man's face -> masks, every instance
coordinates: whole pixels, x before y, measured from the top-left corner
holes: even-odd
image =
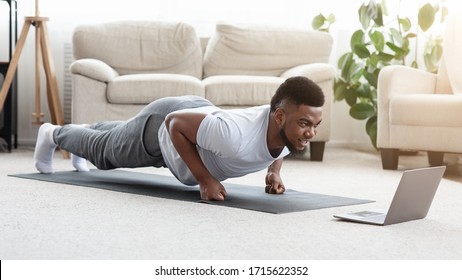
[[[284,120],[280,131],[280,135],[285,145],[290,151],[292,153],[302,153],[305,149],[309,142],[316,134],[316,129],[322,119],[322,107],[313,107],[305,105],[295,106],[297,105],[289,105],[284,111]]]

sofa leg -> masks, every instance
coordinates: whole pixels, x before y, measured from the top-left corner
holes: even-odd
[[[380,152],[381,152],[382,168],[386,170],[396,170],[398,166],[399,150],[397,149],[381,149]]]
[[[313,161],[322,161],[325,148],[325,142],[310,142],[310,160]]]
[[[443,165],[444,159],[444,152],[436,152],[428,151],[427,153],[428,157],[428,161],[431,167],[432,166],[439,166]]]

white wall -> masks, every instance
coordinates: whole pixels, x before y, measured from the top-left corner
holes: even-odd
[[[132,0],[128,1],[116,0],[86,0],[70,1],[40,0],[40,15],[49,17],[48,27],[52,44],[53,54],[60,92],[62,92],[63,69],[63,42],[70,42],[73,28],[80,24],[101,22],[124,19],[180,21],[187,22],[194,26],[199,36],[209,36],[213,33],[216,22],[222,20],[236,22],[280,25],[311,29],[311,19],[319,13],[327,14],[334,13],[337,19],[331,30],[334,40],[334,46],[331,58],[331,64],[335,66],[339,56],[348,50],[350,34],[360,27],[357,18],[357,11],[363,0],[231,0]],[[20,60],[18,73],[19,77],[19,144],[34,144],[38,127],[31,124],[31,115],[35,107],[34,96],[35,79],[34,64],[34,31],[32,27]],[[352,119],[348,114],[348,106],[343,102],[335,102],[333,116],[332,142],[341,143],[358,143],[370,148],[369,140],[364,131],[364,123]],[[24,16],[31,16],[35,14],[35,0],[21,0],[18,4],[19,33],[22,27]],[[0,38],[6,38],[6,13],[4,5],[0,5]],[[44,89],[45,83],[42,76],[42,110],[45,114],[45,121],[49,121],[49,116]],[[408,0],[402,9],[406,9],[413,11],[420,1],[414,0]],[[0,43],[0,60],[4,60],[5,47]],[[389,9],[395,9],[399,0],[390,0]]]

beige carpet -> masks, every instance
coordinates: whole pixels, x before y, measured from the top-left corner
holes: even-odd
[[[9,174],[34,172],[33,161],[33,148],[23,147],[10,153],[0,153],[0,259],[254,259],[462,259],[462,174],[458,155],[449,155],[446,160],[449,166],[426,219],[384,227],[341,222],[332,217],[333,214],[388,206],[404,169],[427,166],[426,155],[422,153],[401,157],[398,171],[382,171],[379,154],[375,152],[344,148],[327,145],[324,162],[313,162],[289,159],[285,161],[282,176],[287,187],[302,191],[375,200],[375,203],[276,215],[239,209],[178,201],[133,194],[21,179],[7,176]],[[228,182],[255,185],[264,183],[264,171]],[[71,164],[57,153],[55,157],[56,170],[71,170]],[[143,168],[136,171],[169,174],[166,169]]]

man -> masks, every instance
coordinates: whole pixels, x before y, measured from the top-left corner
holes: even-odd
[[[44,124],[40,127],[34,156],[36,168],[43,173],[53,173],[52,160],[56,146],[72,153],[72,162],[77,171],[88,171],[85,158],[100,169],[109,169],[125,167],[131,168],[148,166],[167,167],[179,181],[187,185],[199,185],[201,198],[205,200],[224,200],[227,194],[221,182],[227,178],[238,177],[267,168],[265,192],[275,194],[282,194],[285,188],[280,176],[280,171],[284,157],[290,152],[301,153],[316,134],[316,128],[321,122],[324,97],[322,90],[310,79],[303,77],[291,77],[280,85],[272,99],[271,104],[244,109],[222,110],[203,98],[195,96],[169,97],[153,101],[134,117],[126,121],[116,121],[96,123],[91,125],[72,125],[59,126]]]

